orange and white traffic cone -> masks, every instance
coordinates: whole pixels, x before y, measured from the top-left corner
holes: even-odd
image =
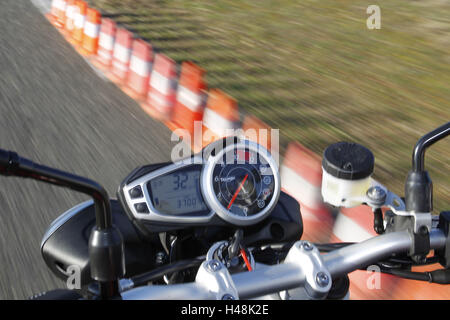
[[[364,205],[351,208],[341,208],[334,225],[333,229],[333,233],[330,238],[330,242],[361,242],[377,235],[373,228],[373,224],[374,216],[371,208]],[[389,274],[373,273],[370,271],[357,270],[349,274],[350,284],[350,299],[363,300],[363,299],[374,300],[391,299],[392,292],[398,282],[398,278]]]
[[[67,0],[66,10],[65,15],[65,21],[63,34],[66,38],[68,41],[72,36],[72,35],[74,28],[74,23],[76,7],[76,1],[74,0]]]
[[[64,28],[65,22],[66,16],[65,18],[66,6],[67,4],[65,0],[60,0],[60,3],[58,12],[55,23],[56,27],[60,28]]]
[[[47,19],[55,26],[59,28],[60,28],[64,27],[65,17],[66,5],[66,1],[64,0],[52,0],[51,5],[51,10],[49,14],[46,14]]]
[[[116,33],[116,23],[112,20],[108,18],[102,18],[99,39],[99,44],[96,58],[92,60],[93,65],[102,70],[106,71],[111,67],[112,63],[114,48],[115,39]]]
[[[86,18],[86,14],[87,10],[88,7],[86,2],[81,0],[77,0],[75,4],[76,5],[75,9],[74,20],[74,27],[72,35],[72,37],[69,41],[76,47],[82,44],[84,32],[84,26]]]
[[[98,48],[100,27],[101,21],[101,16],[100,12],[92,8],[88,8],[86,14],[86,20],[84,26],[82,46],[80,50],[80,53],[86,56],[96,55]]]
[[[116,37],[114,47],[110,79],[114,82],[120,85],[125,83],[127,75],[128,74],[131,55],[131,49],[133,40],[133,36],[131,32],[123,28],[118,28],[116,33]]]
[[[133,43],[133,47],[131,57],[129,71],[128,75],[127,86],[123,89],[126,93],[136,100],[142,100],[146,98],[149,88],[149,81],[153,58],[152,46],[148,43],[141,39],[136,39]]]
[[[169,121],[171,117],[175,101],[175,96],[176,92],[175,88],[176,84],[176,63],[174,61],[163,54],[156,54],[155,57],[152,71],[150,77],[150,84],[148,92],[147,101],[142,104],[143,109],[150,115],[155,118],[166,121]]]
[[[171,121],[168,125],[171,130],[175,130],[180,128],[186,130],[190,134],[192,142],[194,135],[194,123],[197,121],[202,122],[206,99],[206,85],[203,78],[205,71],[194,63],[190,62],[182,62],[178,86],[175,105]]]
[[[321,193],[322,175],[321,158],[310,150],[297,142],[291,142],[288,146],[280,171],[281,183],[282,190],[288,193],[300,203],[300,207],[304,228],[303,238],[315,242],[326,242],[330,236],[334,221],[334,217],[332,213],[324,203]]]
[[[240,117],[236,100],[219,89],[210,89],[206,107],[204,111],[202,127],[202,146],[195,146],[194,151],[197,151],[203,147],[215,141],[230,135],[234,135],[233,131],[240,128]]]
[[[52,0],[51,5],[50,12],[46,13],[45,16],[49,21],[53,24],[56,19],[57,15],[57,10],[58,12],[60,0]]]

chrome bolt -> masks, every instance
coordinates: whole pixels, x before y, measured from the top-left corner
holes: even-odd
[[[384,203],[386,198],[386,194],[385,190],[378,186],[373,186],[375,187],[370,187],[367,192],[367,195],[370,200],[377,204],[382,204]]]
[[[316,275],[316,283],[321,287],[326,287],[329,283],[329,278],[327,274],[323,272],[318,272]]]
[[[302,244],[302,246],[305,251],[309,251],[313,250],[313,246],[310,242],[306,241],[305,240]]]
[[[219,271],[221,268],[221,263],[216,260],[211,260],[207,265],[208,269],[214,272]]]
[[[233,295],[229,294],[224,294],[221,299],[222,300],[235,300],[235,297]]]

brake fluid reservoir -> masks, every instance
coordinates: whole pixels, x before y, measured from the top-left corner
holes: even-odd
[[[366,193],[371,184],[371,179],[370,177],[373,172],[374,166],[374,157],[371,151],[363,146],[355,143],[343,142],[339,142],[329,146],[324,152],[322,163],[322,195],[325,202],[335,206],[352,207],[362,204],[355,198],[363,197]]]

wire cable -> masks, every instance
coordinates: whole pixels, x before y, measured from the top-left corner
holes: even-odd
[[[178,261],[158,268],[148,272],[136,276],[130,277],[135,286],[139,286],[144,285],[151,281],[157,280],[163,277],[164,275],[169,274],[189,268],[193,267],[197,267],[204,261],[205,257],[197,257],[199,258]]]

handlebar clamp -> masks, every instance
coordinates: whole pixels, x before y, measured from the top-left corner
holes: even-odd
[[[303,290],[307,297],[311,299],[325,299],[332,286],[332,279],[330,274],[323,261],[319,251],[314,245],[307,241],[298,241],[291,248],[284,262],[296,264],[305,272],[306,280],[304,287],[299,290]],[[299,289],[295,289],[291,292],[287,292],[289,295]]]
[[[201,285],[206,287],[207,290],[213,295],[215,299],[220,300],[234,300],[239,299],[238,291],[235,286],[230,274],[225,266],[219,261],[215,259],[210,259],[212,260],[207,260],[201,264],[196,277],[196,282]]]
[[[426,257],[430,250],[430,238],[427,226],[422,225],[417,233],[411,230],[412,240],[412,244],[410,249],[409,254],[413,260],[419,263],[425,261]]]

